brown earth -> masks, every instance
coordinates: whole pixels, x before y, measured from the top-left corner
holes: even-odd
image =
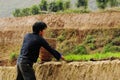
[[[120,80],[120,61],[118,60],[111,61],[107,60],[109,61],[101,61],[91,62],[93,61],[85,62],[72,62],[68,63],[64,62],[48,62],[41,64],[38,63],[34,65],[35,73],[37,80]],[[0,80],[16,80],[16,66],[14,67],[7,67],[3,66],[1,67],[0,65]]]
[[[104,28],[119,27],[120,25],[120,12],[104,12],[102,13],[98,13],[76,14],[49,14],[39,15],[26,17],[10,18],[1,18],[0,21],[0,27],[2,31],[5,30],[20,30],[18,31],[23,30],[21,31],[26,30],[27,30],[27,31],[31,29],[30,27],[32,26],[34,22],[39,21],[43,21],[47,23],[48,27],[57,28],[77,28],[84,29],[99,28]]]
[[[14,52],[15,53],[19,53],[20,48],[23,38],[26,33],[31,32],[31,27],[35,21],[43,21],[47,23],[48,27],[48,28],[45,35],[48,38],[57,38],[57,50],[64,53],[67,51],[72,50],[74,47],[75,46],[83,42],[87,36],[87,35],[91,35],[98,39],[97,40],[96,44],[98,48],[98,50],[102,47],[107,43],[108,43],[108,40],[110,40],[114,39],[115,36],[119,36],[120,34],[120,12],[104,12],[100,13],[96,13],[78,14],[47,14],[32,16],[25,17],[11,18],[0,18],[0,60],[4,60],[9,59],[10,54]],[[60,36],[65,36],[62,38],[65,38],[62,42],[60,41],[59,40]]]

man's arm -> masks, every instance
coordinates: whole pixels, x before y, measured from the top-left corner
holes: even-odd
[[[64,59],[64,57],[57,51],[52,48],[51,47],[48,43],[44,38],[41,38],[40,42],[42,47],[43,47],[48,51],[58,60],[62,59],[63,61]]]

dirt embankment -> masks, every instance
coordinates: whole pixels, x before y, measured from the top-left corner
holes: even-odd
[[[105,61],[89,62],[72,62],[68,63],[62,62],[48,62],[41,64],[35,64],[34,67],[36,74],[37,80],[120,80],[120,62],[119,60],[115,60],[113,61]],[[15,80],[16,76],[16,68],[14,67],[0,67],[0,80]]]
[[[27,29],[26,30],[30,29],[30,27],[34,22],[38,21],[42,21],[46,22],[49,27],[56,28],[77,28],[84,29],[89,28],[87,29],[96,28],[102,28],[115,27],[119,27],[120,25],[120,12],[106,12],[102,13],[97,13],[81,14],[47,14],[43,15],[31,16],[27,17],[11,18],[1,18],[0,21],[0,25],[1,31],[3,27],[6,30],[23,30]]]
[[[65,51],[68,51],[73,49],[76,45],[77,44],[81,43],[87,35],[92,35],[96,37],[94,38],[98,38],[96,41],[98,48],[106,44],[106,41],[115,37],[113,36],[116,35],[120,36],[120,12],[106,12],[102,13],[98,13],[80,14],[48,14],[32,16],[27,17],[9,18],[0,18],[0,59],[8,59],[8,58],[10,55],[10,53],[19,53],[19,52],[23,37],[27,32],[31,32],[31,27],[35,21],[42,21],[46,22],[49,28],[48,30],[47,28],[46,36],[52,38],[57,38],[57,40],[59,39],[58,43],[57,44],[57,49],[61,52],[65,53]],[[107,40],[105,39],[107,38]],[[75,28],[77,29],[74,29]]]

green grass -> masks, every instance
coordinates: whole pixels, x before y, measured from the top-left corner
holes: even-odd
[[[13,61],[17,59],[18,55],[15,53],[11,53],[10,56],[10,61]]]
[[[99,60],[108,58],[115,57],[120,58],[120,52],[118,53],[107,53],[101,54],[103,53],[90,54],[86,55],[88,54],[84,55],[80,55],[70,54],[65,56],[66,61],[67,60],[80,61],[78,60],[89,61],[91,59]]]
[[[76,8],[78,9],[68,9],[63,11],[59,11],[57,12],[58,14],[65,13],[79,13],[77,14],[82,13],[90,13],[91,11],[90,10],[82,9]]]

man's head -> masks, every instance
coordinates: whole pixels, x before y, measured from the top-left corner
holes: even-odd
[[[47,25],[43,22],[38,22],[34,23],[34,25],[32,27],[33,33],[38,34],[42,36],[43,35],[43,31],[47,28]]]

